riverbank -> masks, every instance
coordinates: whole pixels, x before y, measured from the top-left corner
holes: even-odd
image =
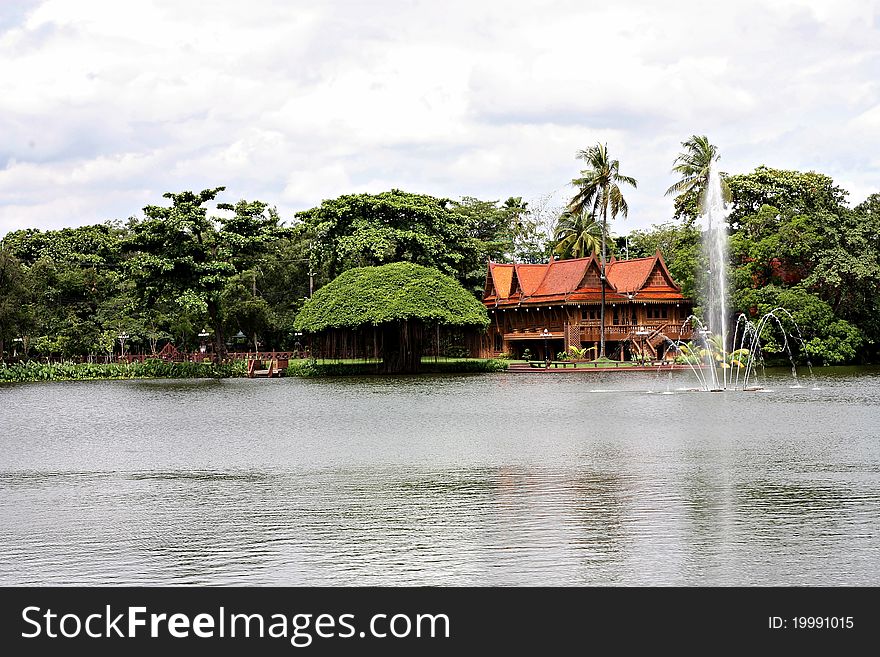
[[[332,376],[354,376],[383,374],[381,361],[337,360],[299,360],[290,362],[283,376],[309,377]],[[455,358],[443,359],[423,358],[422,363],[422,368],[419,374],[484,373],[490,373],[508,370],[509,361],[502,359],[485,359]]]
[[[247,377],[247,360],[238,360],[227,363],[166,362],[158,360],[148,360],[143,362],[117,363],[41,363],[31,361],[9,365],[0,363],[0,382],[77,381],[86,380],[229,378]],[[381,374],[381,361],[333,360],[324,361],[303,359],[290,361],[282,375],[295,377],[352,376]],[[436,359],[423,359],[421,374],[471,373],[487,373],[503,371],[508,368],[508,361],[500,359]]]
[[[244,377],[247,373],[246,361],[235,361],[220,364],[210,363],[176,362],[165,362],[157,360],[149,360],[145,362],[117,363],[42,363],[30,361],[11,365],[0,364],[0,382],[22,382],[53,381],[147,379],[160,378],[175,379]]]

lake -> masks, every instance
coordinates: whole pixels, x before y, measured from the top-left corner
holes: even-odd
[[[824,368],[795,384],[789,371],[767,371],[763,392],[698,393],[681,390],[695,385],[693,374],[611,373],[515,374],[315,379],[71,382],[0,385],[0,585],[688,585],[880,585],[880,369]]]

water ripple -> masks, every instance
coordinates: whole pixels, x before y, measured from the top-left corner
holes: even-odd
[[[635,374],[614,378],[592,373],[585,377],[462,377],[218,383],[130,382],[5,387],[1,441],[4,457],[0,470],[0,583],[7,585],[87,584],[268,585],[877,585],[880,581],[880,448],[870,427],[877,426],[880,378],[827,377],[818,392],[775,385],[777,392],[760,395],[645,395],[658,379]],[[31,420],[34,407],[52,402],[57,420],[36,428]]]

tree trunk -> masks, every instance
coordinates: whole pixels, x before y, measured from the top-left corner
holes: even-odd
[[[207,305],[208,312],[214,332],[214,357],[216,362],[223,362],[226,358],[226,348],[223,336],[222,323],[220,318],[219,305],[216,300],[210,300]]]
[[[382,327],[383,335],[383,361],[382,368],[385,373],[415,373],[420,372],[424,338],[423,323],[417,320],[406,320],[391,324],[387,324]]]

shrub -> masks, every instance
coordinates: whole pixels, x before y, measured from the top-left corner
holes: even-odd
[[[246,372],[246,364],[243,360],[220,364],[183,362],[165,362],[151,359],[144,362],[122,363],[39,363],[31,361],[12,365],[0,365],[0,381],[21,382],[56,380],[97,380],[163,378],[224,378],[245,376]]]

